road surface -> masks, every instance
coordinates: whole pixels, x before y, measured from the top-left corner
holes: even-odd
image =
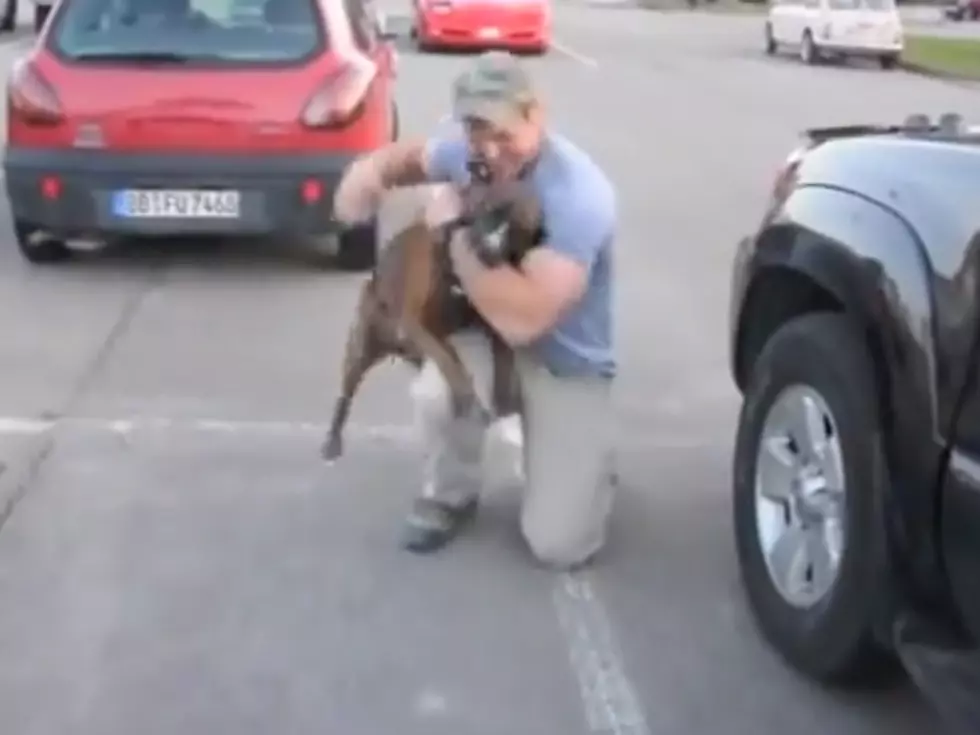
[[[338,383],[339,352],[360,277],[316,272],[277,247],[163,243],[50,268],[28,268],[16,255],[5,210],[0,217],[0,366],[0,497],[15,508],[0,530],[0,700],[4,735],[270,735],[443,735],[685,735],[723,732],[729,735],[920,735],[937,723],[910,689],[852,698],[823,692],[794,676],[759,640],[745,612],[737,581],[729,518],[729,464],[737,399],[726,371],[728,271],[736,239],[755,224],[777,166],[802,126],[900,118],[913,111],[980,113],[980,95],[968,88],[874,68],[805,68],[792,59],[765,59],[754,19],[560,6],[556,12],[557,50],[531,63],[544,87],[553,124],[591,150],[619,186],[621,217],[617,317],[622,371],[618,392],[623,488],[615,513],[611,546],[594,570],[559,576],[532,566],[515,530],[518,492],[499,470],[476,526],[442,555],[421,559],[398,550],[397,533],[419,476],[418,454],[411,441],[405,370],[385,366],[370,377],[354,411],[349,454],[333,467],[321,463],[316,452]],[[421,133],[444,114],[457,57],[401,54],[400,101],[405,132]],[[9,66],[17,44],[5,44],[0,62]],[[391,222],[406,208],[397,200],[386,209]]]

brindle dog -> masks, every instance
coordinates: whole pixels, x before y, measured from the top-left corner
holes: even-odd
[[[542,240],[541,212],[538,200],[519,187],[497,187],[477,183],[464,189],[464,217],[449,227],[431,229],[420,217],[396,235],[383,249],[373,273],[363,285],[346,345],[341,394],[336,401],[332,422],[321,452],[324,459],[334,460],[343,453],[343,432],[354,396],[367,372],[385,357],[401,358],[419,369],[426,357],[434,362],[448,383],[455,417],[474,412],[488,413],[478,400],[472,376],[447,338],[458,331],[471,326],[481,329],[490,342],[493,363],[492,410],[497,417],[520,411],[520,395],[513,351],[476,312],[458,291],[447,248],[453,227],[468,227],[479,258],[486,264],[508,262],[517,266],[524,254]]]

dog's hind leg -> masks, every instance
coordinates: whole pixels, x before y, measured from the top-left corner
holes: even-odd
[[[321,456],[328,461],[333,461],[343,453],[343,430],[348,418],[353,398],[367,372],[384,357],[390,353],[390,349],[386,349],[384,342],[377,337],[372,319],[376,316],[370,307],[368,294],[363,294],[360,305],[357,321],[353,324],[348,335],[345,351],[341,392],[335,403],[333,415],[329,430],[321,449]]]
[[[487,336],[490,342],[492,358],[492,386],[491,390],[494,418],[498,419],[521,411],[521,387],[519,383],[514,352],[491,329],[487,328]]]
[[[414,346],[437,366],[448,384],[451,398],[453,415],[457,417],[471,414],[476,411],[483,419],[489,419],[489,412],[481,403],[477,395],[473,378],[455,349],[448,341],[439,340],[419,324],[411,320],[405,320],[404,329]]]

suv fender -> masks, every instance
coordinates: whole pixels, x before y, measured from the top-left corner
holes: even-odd
[[[924,484],[935,485],[943,456],[943,432],[939,431],[933,327],[933,296],[929,279],[930,265],[917,235],[901,217],[865,197],[839,189],[817,186],[797,187],[756,236],[741,243],[732,291],[731,368],[736,385],[741,389],[753,362],[770,335],[785,321],[811,311],[838,310],[856,321],[865,332],[875,364],[885,448],[890,469],[891,495],[882,507],[898,510],[882,518],[902,569],[912,574],[913,589],[945,597],[945,590],[930,588],[941,578],[935,532],[938,517],[932,494],[920,492]],[[935,438],[924,447],[921,438],[923,434]]]

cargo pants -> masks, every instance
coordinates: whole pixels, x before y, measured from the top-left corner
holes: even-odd
[[[604,545],[616,485],[612,445],[612,380],[598,376],[559,377],[518,349],[517,367],[525,408],[519,420],[524,488],[520,520],[521,533],[534,556],[546,566],[568,569],[588,562]],[[477,417],[452,418],[448,387],[436,366],[427,361],[413,382],[412,393],[416,422],[426,451],[423,496],[460,508],[483,490],[484,453],[489,432],[487,424]],[[486,406],[492,377],[492,362],[488,339],[479,331],[464,331],[451,339],[472,375],[481,398]]]

